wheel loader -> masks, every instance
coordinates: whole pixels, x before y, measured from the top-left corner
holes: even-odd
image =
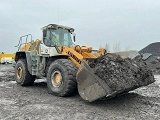
[[[54,24],[50,24],[42,28],[43,36],[42,40],[37,40],[33,41],[32,38],[32,35],[30,34],[20,37],[19,44],[17,45],[18,49],[15,56],[15,79],[18,85],[25,86],[33,85],[36,78],[47,78],[47,85],[49,93],[62,97],[67,96],[71,96],[77,91],[77,87],[80,95],[84,100],[91,102],[102,98],[110,95],[108,91],[109,89],[108,85],[99,77],[95,74],[88,62],[94,60],[103,56],[108,52],[104,49],[95,50],[91,47],[76,45],[74,44],[75,40],[75,36],[74,29],[70,27]],[[30,37],[31,41],[28,41]]]

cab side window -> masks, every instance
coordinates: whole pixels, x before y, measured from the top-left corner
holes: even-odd
[[[50,33],[50,31],[48,30],[44,31],[43,32],[43,41],[46,46],[51,46]]]

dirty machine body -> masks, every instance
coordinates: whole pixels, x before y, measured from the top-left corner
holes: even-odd
[[[101,83],[101,80],[94,75],[91,77],[90,76],[91,71],[89,70],[89,66],[87,62],[103,55],[107,53],[105,49],[94,50],[90,47],[76,45],[74,44],[75,38],[74,29],[69,27],[54,24],[50,24],[42,28],[43,36],[42,40],[38,40],[32,41],[32,35],[30,34],[20,37],[19,44],[17,45],[18,49],[15,56],[15,77],[17,83],[23,86],[33,85],[36,78],[47,78],[47,84],[49,93],[59,96],[68,96],[72,95],[76,92],[78,87],[78,91],[82,97],[84,99],[88,101],[93,101],[105,96],[105,93],[99,82]],[[84,70],[87,73],[82,74]],[[31,41],[27,42],[30,37]],[[94,85],[94,89],[90,89]],[[92,77],[96,78],[94,81]],[[91,94],[96,93],[95,96]],[[87,97],[91,95],[93,97]],[[83,66],[83,71],[81,69]],[[81,76],[82,78],[84,80],[81,80]],[[91,90],[85,90],[89,89]]]

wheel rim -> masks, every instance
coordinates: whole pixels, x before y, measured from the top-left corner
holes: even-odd
[[[61,71],[57,71],[53,72],[53,73],[51,77],[51,80],[52,84],[54,87],[58,87],[61,86],[62,82],[62,76],[60,72]]]
[[[22,67],[18,67],[17,70],[17,78],[20,79],[22,78]]]

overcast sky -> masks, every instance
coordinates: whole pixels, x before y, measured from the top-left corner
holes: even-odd
[[[158,42],[160,39],[160,0],[57,0],[1,0],[0,3],[0,52],[14,52],[18,49],[14,47],[18,43],[20,36],[30,33],[32,34],[34,39],[42,39],[42,33],[41,28],[46,25],[50,23],[54,23],[72,27],[75,28],[76,38],[76,43],[80,45],[84,45],[91,46],[94,48],[105,47],[106,43],[110,45],[111,51],[114,45],[120,43],[120,49],[123,50],[129,49],[136,50],[140,50],[147,45],[154,42]]]

